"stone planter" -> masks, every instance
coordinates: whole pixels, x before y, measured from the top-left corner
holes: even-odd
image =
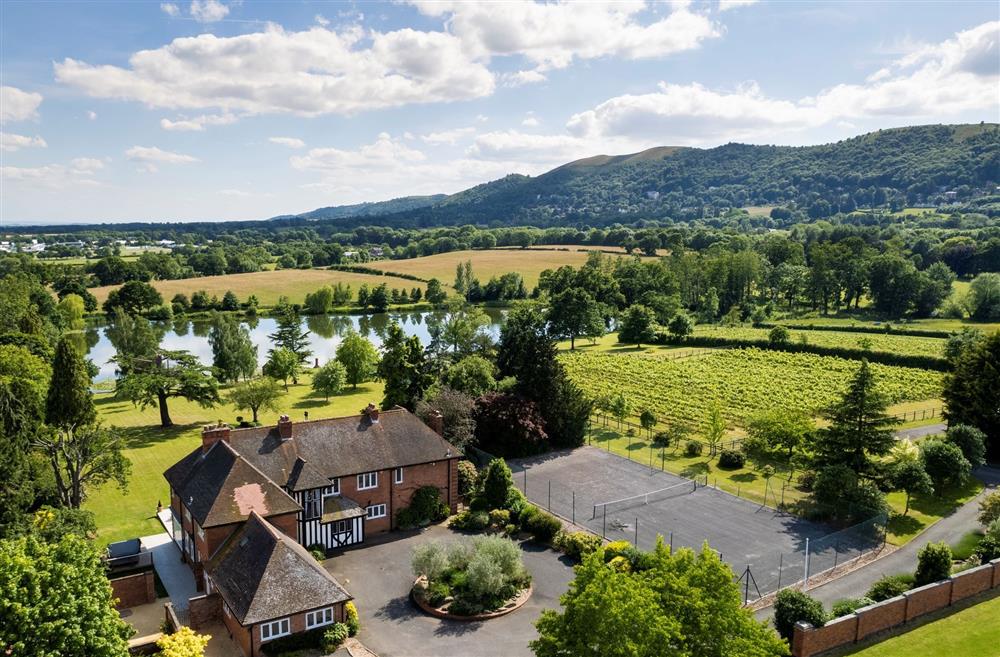
[[[533,584],[524,589],[514,598],[498,609],[473,615],[463,615],[451,614],[448,610],[449,602],[440,607],[433,607],[416,593],[417,588],[425,583],[426,579],[422,576],[415,580],[410,596],[416,605],[424,612],[434,617],[459,621],[480,621],[500,617],[514,612],[527,602],[533,591]]]

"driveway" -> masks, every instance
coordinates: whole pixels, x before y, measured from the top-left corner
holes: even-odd
[[[533,624],[544,608],[559,608],[559,598],[566,590],[573,577],[571,562],[558,553],[529,542],[521,543],[525,564],[533,576],[534,594],[524,606],[509,615],[483,622],[466,622],[442,620],[425,615],[408,598],[414,575],[409,571],[413,547],[432,540],[446,542],[460,540],[465,536],[439,524],[416,533],[393,533],[387,541],[346,551],[325,561],[324,566],[354,595],[361,622],[359,640],[381,657],[526,657],[533,655],[526,644],[538,635]]]

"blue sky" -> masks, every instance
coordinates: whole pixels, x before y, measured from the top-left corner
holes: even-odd
[[[0,119],[2,123],[0,223],[256,219],[323,206],[458,190],[511,173],[538,174],[567,161],[600,153],[627,153],[658,145],[714,146],[732,141],[798,145],[830,142],[879,128],[926,123],[1000,121],[1000,3],[989,2],[676,2],[474,3],[417,1],[390,3],[180,1],[172,2],[4,2],[0,2]]]

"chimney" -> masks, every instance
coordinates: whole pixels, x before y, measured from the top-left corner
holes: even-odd
[[[293,434],[293,423],[288,415],[280,415],[277,425],[280,438],[283,441],[291,439]]]
[[[369,419],[372,424],[378,423],[380,411],[379,408],[370,402],[364,410],[364,413]]]
[[[443,416],[441,412],[435,409],[431,411],[427,420],[428,426],[438,434],[443,437]]]
[[[226,424],[220,422],[216,425],[208,425],[202,428],[202,449],[203,453],[207,453],[219,440],[229,441],[230,437],[230,427]]]

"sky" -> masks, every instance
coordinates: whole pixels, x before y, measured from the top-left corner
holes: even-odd
[[[323,207],[421,194],[451,193],[512,173],[535,175],[582,156],[636,152],[656,145],[710,147],[732,142],[791,145],[825,144],[881,128],[933,123],[1000,122],[1000,2],[814,2],[730,0],[703,2],[465,2],[406,0],[391,3],[206,0],[163,2],[61,2],[0,0],[0,225],[35,223],[260,219]]]

